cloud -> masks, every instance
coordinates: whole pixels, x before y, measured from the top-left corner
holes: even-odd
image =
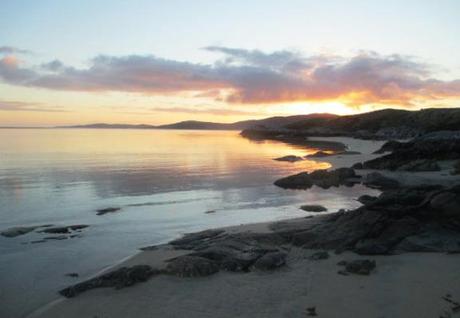
[[[26,102],[10,101],[0,100],[0,111],[16,111],[39,112],[66,112],[66,110],[60,108],[54,107],[45,107],[41,104],[37,103],[30,103]]]
[[[25,67],[11,56],[7,56],[0,60],[0,79],[9,84],[58,90],[85,91],[91,92],[108,91],[138,92],[151,95],[187,92],[194,92],[195,96],[212,98],[230,103],[253,104],[312,101],[339,101],[354,107],[371,103],[380,104],[410,106],[422,100],[437,101],[445,98],[460,98],[460,79],[445,81],[435,78],[430,66],[409,57],[400,55],[383,55],[373,52],[361,52],[351,57],[321,55],[305,56],[297,52],[284,50],[267,53],[257,50],[248,50],[214,46],[210,46],[203,49],[224,56],[211,64],[191,63],[161,58],[151,55],[108,56],[104,55],[94,57],[86,68],[75,68],[56,60],[34,67]]]
[[[7,46],[0,46],[0,54],[31,54],[32,52],[28,50],[20,49],[15,47]]]

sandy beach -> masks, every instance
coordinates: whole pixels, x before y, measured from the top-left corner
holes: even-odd
[[[129,288],[118,290],[107,288],[91,290],[71,299],[60,299],[30,316],[35,318],[70,317],[264,317],[307,317],[307,307],[315,307],[318,317],[421,317],[455,317],[460,315],[442,316],[451,312],[452,304],[442,298],[450,295],[453,301],[460,301],[460,272],[458,268],[460,258],[459,254],[416,253],[388,256],[373,256],[378,268],[369,276],[351,275],[345,276],[338,274],[340,267],[337,262],[368,258],[348,252],[340,254],[329,253],[330,258],[322,260],[310,260],[313,250],[285,246],[288,254],[286,267],[269,273],[257,271],[246,273],[235,273],[221,272],[208,277],[196,278],[183,278],[161,275]],[[165,260],[187,253],[187,251],[175,250],[169,245],[165,245],[156,250],[142,252],[116,267],[147,264],[153,267],[165,267]],[[227,228],[228,233],[251,231],[256,232],[268,232],[267,223]]]

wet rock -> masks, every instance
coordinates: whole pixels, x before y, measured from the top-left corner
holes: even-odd
[[[313,181],[308,172],[301,172],[301,173],[286,177],[275,181],[274,184],[282,188],[291,189],[306,189],[310,188],[314,185]]]
[[[41,227],[39,226],[30,226],[26,227],[15,227],[9,228],[1,232],[0,233],[2,236],[10,238],[23,235],[33,231],[37,228]]]
[[[382,189],[395,188],[399,187],[400,183],[396,180],[391,178],[386,177],[381,174],[377,172],[374,172],[367,174],[365,178],[363,183],[367,186]]]
[[[213,230],[207,230],[195,233],[186,234],[181,238],[174,240],[169,243],[178,249],[192,249],[200,245],[225,233],[225,231],[216,229],[217,230],[211,229]]]
[[[334,154],[322,151],[320,151],[316,152],[316,153],[305,156],[305,158],[318,158],[327,157],[332,155]]]
[[[382,154],[386,152],[391,152],[401,147],[402,143],[394,140],[391,140],[382,145],[382,147],[378,150],[373,153],[376,154]]]
[[[295,162],[304,160],[303,158],[298,156],[292,155],[288,155],[281,157],[273,159],[277,161],[278,161]]]
[[[365,259],[367,260],[360,260],[348,261],[343,263],[345,267],[345,271],[352,274],[367,275],[369,275],[376,267],[376,262],[373,260],[369,260]]]
[[[140,282],[144,282],[154,275],[158,274],[160,272],[147,265],[137,265],[130,267],[123,267],[113,271],[63,289],[58,293],[68,298],[74,297],[81,293],[95,288],[112,287],[119,289],[131,286]]]
[[[421,171],[437,171],[439,168],[437,161],[442,160],[458,160],[460,157],[460,143],[454,132],[446,132],[442,134],[434,134],[429,137],[428,136],[417,138],[405,143],[394,143],[386,148],[391,149],[392,153],[383,156],[363,163],[365,169],[381,169],[398,170]]]
[[[316,252],[309,257],[310,260],[321,260],[328,259],[330,257],[328,252],[326,251],[318,251],[320,252]]]
[[[286,253],[280,252],[271,252],[264,255],[257,260],[254,264],[254,268],[265,271],[272,270],[279,268],[285,265],[286,263]]]
[[[68,273],[66,274],[65,275],[65,276],[75,278],[79,277],[79,274],[77,273]]]
[[[358,182],[360,177],[356,175],[354,170],[350,168],[340,168],[338,169],[329,171],[327,170],[317,170],[310,173],[304,172],[277,180],[274,184],[280,187],[288,189],[307,189],[315,185],[325,189],[329,188],[333,186],[337,187],[341,185],[351,185]]]
[[[96,210],[98,216],[99,215],[104,215],[108,213],[112,213],[120,211],[122,209],[119,207],[107,207],[109,208],[105,208]]]
[[[327,211],[327,208],[323,207],[325,206],[317,205],[304,205],[300,207],[303,210],[309,212],[323,212]]]
[[[208,276],[218,272],[219,270],[219,266],[216,262],[203,257],[186,255],[185,256],[181,256],[174,259],[170,260],[166,268],[166,273],[182,277],[197,277]]]
[[[305,310],[307,310],[307,316],[317,316],[316,307],[309,307]]]
[[[447,217],[454,216],[460,216],[460,195],[456,193],[450,192],[443,192],[436,195],[431,199],[430,204],[433,209],[437,210],[440,216]]]
[[[354,251],[359,254],[364,255],[381,255],[388,254],[395,245],[403,239],[419,232],[422,226],[420,222],[414,218],[407,216],[401,218],[382,220],[381,226],[372,228],[368,234],[368,238],[359,241],[355,244]]]
[[[361,203],[365,205],[367,205],[375,202],[378,198],[374,196],[366,195],[361,195],[357,200]]]
[[[206,258],[217,263],[221,269],[229,271],[249,271],[249,268],[260,258],[265,254],[277,251],[277,249],[265,247],[263,242],[256,242],[249,236],[242,236],[236,235],[226,237],[219,241],[215,242],[206,248],[199,250],[189,255]]]
[[[89,225],[69,225],[71,226],[53,227],[47,228],[43,230],[40,231],[40,233],[57,234],[67,234],[72,232],[73,231],[78,231],[85,228],[89,227]]]
[[[440,171],[441,169],[437,162],[438,161],[433,160],[423,159],[419,159],[412,161],[402,165],[395,170],[404,171],[420,172],[423,171]]]
[[[433,252],[456,253],[460,252],[460,237],[459,232],[441,227],[435,227],[431,226],[431,227],[415,235],[409,236],[403,239],[395,248],[396,252]]]
[[[209,210],[204,213],[206,214],[212,214],[216,213],[216,210]]]
[[[459,175],[460,173],[460,160],[456,162],[453,167],[454,169],[452,173],[454,175]]]

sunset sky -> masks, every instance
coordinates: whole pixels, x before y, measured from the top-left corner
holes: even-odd
[[[460,106],[460,0],[423,1],[419,0],[279,1],[203,1],[91,0],[69,1],[49,0],[33,1],[2,0],[0,4],[0,126],[46,126],[103,122],[161,124],[190,119],[225,122],[279,115],[306,114],[314,112],[328,112],[347,114],[389,107],[411,109]]]

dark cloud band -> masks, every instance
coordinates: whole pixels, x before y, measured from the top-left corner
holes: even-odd
[[[249,50],[212,46],[203,49],[223,55],[223,58],[212,64],[198,64],[165,59],[150,55],[146,56],[133,55],[127,56],[98,56],[91,60],[88,68],[74,68],[57,60],[34,67],[24,67],[11,56],[6,56],[0,60],[0,79],[9,84],[58,90],[85,91],[119,91],[155,94],[194,91],[203,97],[208,92],[217,99],[233,103],[270,103],[304,101],[340,100],[350,105],[360,105],[368,103],[382,103],[404,105],[410,105],[417,99],[433,100],[456,97],[460,97],[460,80],[444,81],[434,78],[428,66],[409,57],[397,55],[380,55],[374,52],[363,52],[350,58],[323,55],[306,57],[298,53],[286,50],[268,53],[256,50]]]

